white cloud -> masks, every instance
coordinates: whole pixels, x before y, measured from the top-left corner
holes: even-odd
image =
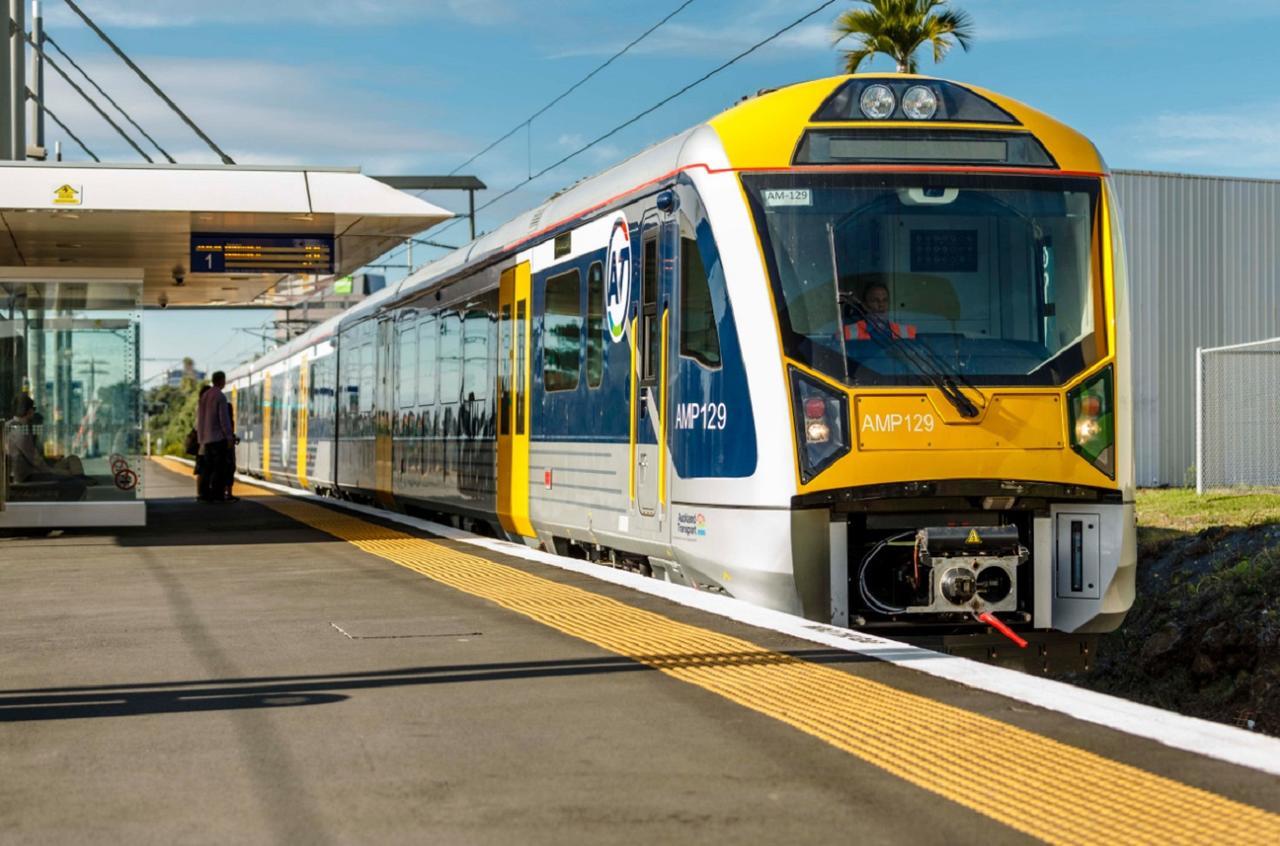
[[[1280,169],[1280,100],[1271,102],[1247,104],[1206,112],[1163,113],[1135,128],[1130,133],[1144,159],[1157,165],[1193,167],[1216,170],[1220,172],[1252,170],[1273,174]]]
[[[369,171],[393,172],[417,166],[437,155],[456,155],[471,147],[471,142],[423,124],[421,103],[401,103],[378,93],[376,83],[368,89],[330,67],[280,63],[264,60],[138,57],[139,62],[191,118],[239,163],[359,164]],[[180,162],[209,162],[217,159],[169,109],[126,68],[105,58],[81,63],[88,72]],[[52,110],[105,159],[135,161],[138,155],[55,73],[46,73],[47,100]],[[138,135],[109,107],[107,112],[132,135]],[[150,145],[138,138],[145,151],[159,158]],[[49,137],[60,137],[61,131],[49,124]]]
[[[86,0],[80,7],[103,28],[130,28],[135,29],[191,26],[205,24],[243,24],[300,23],[353,26],[402,23],[425,18],[453,18],[480,25],[495,24],[510,19],[513,4],[508,0],[276,0],[268,4],[251,0],[215,0],[209,3],[190,0]],[[80,18],[61,4],[49,4],[44,13],[50,25],[80,24]]]
[[[727,58],[744,50],[776,32],[786,21],[778,19],[768,23],[752,21],[753,16],[738,24],[688,24],[671,21],[628,52],[638,55],[673,55],[706,58]],[[804,23],[778,37],[759,51],[796,50],[831,49],[834,40],[829,21]],[[548,58],[560,58],[612,55],[632,40],[633,36],[610,42],[599,42],[549,53]]]

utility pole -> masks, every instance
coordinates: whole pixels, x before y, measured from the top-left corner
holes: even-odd
[[[40,0],[32,0],[31,19],[31,36],[36,48],[31,54],[29,86],[35,96],[29,101],[28,124],[31,140],[29,156],[43,160],[47,158],[45,135],[45,118],[43,110],[44,98],[44,86],[42,52],[44,48],[43,19]]]
[[[10,47],[11,111],[12,158],[16,160],[26,160],[26,138],[25,123],[27,86],[25,73],[26,55],[25,0],[9,0],[10,9],[9,13],[14,31]]]

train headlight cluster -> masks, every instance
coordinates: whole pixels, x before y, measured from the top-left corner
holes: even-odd
[[[1109,366],[1068,393],[1069,420],[1072,445],[1073,450],[1109,476],[1115,478],[1113,391],[1112,370]]]
[[[935,93],[927,87],[920,85],[914,85],[905,91],[902,101],[902,112],[911,120],[927,120],[933,118],[938,109],[938,99]]]
[[[883,84],[873,84],[866,87],[862,92],[859,102],[861,112],[866,117],[877,120],[886,119],[892,115],[896,106],[896,98],[891,88]]]
[[[807,482],[850,450],[847,395],[831,388],[792,368],[791,373],[795,405],[796,433],[802,480]]]

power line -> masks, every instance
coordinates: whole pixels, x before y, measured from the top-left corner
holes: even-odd
[[[580,87],[690,5],[697,0],[685,0],[685,1],[571,86],[493,142],[452,170],[449,175],[455,174],[490,151],[522,129],[529,129],[531,134],[531,124],[534,119],[540,116]],[[407,248],[401,247],[389,254],[388,259],[394,258]],[[454,249],[438,243],[429,243],[426,245],[446,249]],[[457,222],[446,225],[445,230],[453,227]],[[530,165],[530,179],[537,178],[532,174]]]
[[[38,102],[40,109],[47,115],[71,138],[80,146],[80,148],[96,162],[101,161],[97,155],[93,153],[75,133],[71,131],[67,125],[62,121],[42,102]],[[28,89],[28,99],[35,99],[35,94]]]
[[[604,141],[721,72],[834,4],[837,0],[827,0],[815,8],[691,82],[625,121],[564,156],[560,159],[476,208],[476,212],[482,211],[513,193],[517,190]],[[457,224],[461,218],[432,233],[439,236]]]
[[[697,0],[686,0],[684,2],[589,73],[499,138],[452,170],[449,175],[455,174],[512,136],[584,84],[680,12]]]
[[[149,163],[153,162],[149,155],[91,98],[70,76],[67,72],[42,49],[31,35],[27,34],[25,39],[40,56],[43,62],[48,64],[123,138]]]
[[[182,109],[160,89],[158,85],[119,48],[73,0],[64,0],[67,6],[89,26],[116,54],[129,67],[196,133],[221,159],[224,164],[235,165],[234,160],[219,148],[194,122]]]
[[[148,133],[108,94],[95,81],[51,36],[45,33],[42,40],[49,44],[63,56],[69,64],[73,67],[138,131],[171,163],[176,164],[176,160]]]

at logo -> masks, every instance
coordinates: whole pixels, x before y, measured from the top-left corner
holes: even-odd
[[[606,314],[609,334],[615,344],[624,338],[630,299],[631,269],[631,245],[629,228],[625,215],[619,214],[614,220],[611,230],[606,261],[607,274],[606,301]]]

